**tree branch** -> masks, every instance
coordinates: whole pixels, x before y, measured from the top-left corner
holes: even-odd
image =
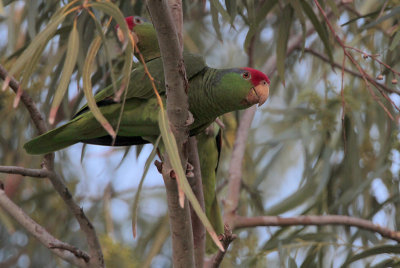
[[[24,176],[28,176],[32,177],[43,178],[49,177],[50,173],[47,169],[33,169],[15,166],[0,166],[0,173],[17,174]]]
[[[235,212],[238,206],[242,172],[242,165],[245,147],[244,143],[247,139],[248,134],[256,109],[256,105],[244,111],[238,127],[237,134],[231,158],[229,171],[228,192],[225,203],[224,218],[225,223],[235,229],[233,218],[234,218]],[[303,40],[303,36],[301,33],[290,38],[288,42],[287,55],[291,54],[296,49],[300,46]],[[275,56],[270,57],[263,67],[263,72],[267,73],[270,77],[276,70],[276,65],[277,57]],[[309,22],[306,26],[306,36],[310,35],[316,30]]]
[[[50,246],[55,244],[62,245],[66,247],[73,247],[55,238],[50,234],[40,225],[33,220],[19,207],[10,200],[5,193],[1,184],[0,189],[0,206],[6,211],[20,224],[46,247],[48,248],[55,254],[64,260],[75,265],[79,267],[89,267],[87,260],[88,255],[82,251],[80,251],[82,256],[78,257],[73,253],[71,251],[59,248],[53,248]]]
[[[248,135],[248,131],[250,128],[252,120],[254,116],[255,106],[253,106],[249,110],[245,112],[241,118],[237,132],[230,163],[229,169],[228,182],[229,180],[228,188],[228,192],[224,207],[224,223],[234,228],[234,217],[239,203],[242,172],[242,163],[246,146],[246,143]]]
[[[224,257],[231,242],[237,238],[237,235],[232,233],[232,229],[227,225],[225,223],[224,228],[224,234],[220,235],[220,240],[221,240],[224,247],[225,251],[223,251],[219,250],[218,252],[213,258],[211,262],[207,267],[217,268],[221,266],[220,265]]]
[[[236,216],[234,220],[236,228],[243,228],[263,226],[278,226],[313,225],[317,226],[326,225],[341,225],[355,227],[378,233],[384,237],[400,242],[400,232],[395,231],[375,224],[368,220],[352,217],[340,215],[331,215],[315,216],[311,215],[309,216],[304,216],[290,217],[284,218],[277,216],[269,216],[247,217]]]
[[[148,0],[147,6],[157,33],[160,50],[163,61],[166,91],[168,97],[166,102],[168,118],[176,141],[182,166],[186,168],[187,156],[188,126],[185,121],[189,118],[188,107],[187,84],[186,73],[182,57],[183,45],[179,43],[178,35],[176,29],[181,30],[182,19],[176,19],[176,27],[171,16],[170,9],[166,0]],[[172,239],[173,255],[173,267],[194,267],[194,258],[193,235],[189,208],[187,199],[185,197],[184,208],[180,208],[178,197],[178,189],[176,180],[171,178],[171,166],[168,160],[168,156],[164,154],[163,174],[164,182],[166,186],[168,207]],[[181,7],[181,1],[177,1],[179,2]]]
[[[88,244],[89,252],[91,257],[89,263],[89,267],[104,267],[104,263],[103,256],[100,244],[93,226],[88,219],[81,208],[75,203],[68,189],[59,175],[54,172],[54,154],[46,154],[44,157],[44,169],[47,169],[47,176],[55,189],[61,197],[68,208],[77,220],[86,237]],[[7,72],[1,64],[0,66],[0,78],[4,80],[17,95],[17,97],[20,95],[21,100],[27,109],[37,129],[40,134],[44,133],[48,130],[46,124],[40,113],[32,99],[28,94],[20,88],[20,84],[14,78],[9,76]]]

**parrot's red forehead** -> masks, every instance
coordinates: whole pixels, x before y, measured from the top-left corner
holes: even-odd
[[[128,16],[130,17],[126,17],[125,19],[129,29],[132,30],[135,25],[136,25],[134,21],[134,16]]]
[[[245,67],[241,69],[243,69],[249,72],[250,72],[251,76],[251,80],[252,84],[256,86],[257,85],[262,81],[264,80],[265,81],[269,84],[270,84],[270,81],[267,75],[266,75],[262,72],[258,70],[252,68],[246,67]]]

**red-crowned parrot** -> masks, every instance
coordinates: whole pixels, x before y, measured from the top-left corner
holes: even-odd
[[[205,206],[205,212],[213,227],[217,234],[222,234],[224,230],[222,217],[216,193],[216,175],[221,147],[221,131],[217,125],[214,123],[208,127],[206,131],[203,131],[196,136],[201,172]],[[135,37],[139,49],[145,61],[148,62],[161,56],[157,39],[156,32],[152,24],[147,22],[143,18],[136,16],[132,16],[125,18],[129,28]],[[207,232],[206,247],[206,252],[210,254],[214,253],[218,249]],[[117,31],[119,40],[123,43],[124,39],[122,33],[117,25]],[[192,65],[186,64],[186,69],[191,73]]]
[[[224,230],[222,217],[216,193],[216,175],[222,141],[220,128],[214,123],[204,131],[203,131],[196,136],[201,172],[205,206],[205,212],[213,227],[217,234],[222,234]],[[139,49],[145,61],[148,62],[156,58],[161,57],[155,29],[151,23],[146,22],[143,18],[136,16],[130,16],[125,19],[129,28],[133,34],[137,43]],[[211,254],[218,250],[218,249],[207,232],[206,247],[207,254]],[[124,39],[122,33],[117,25],[117,31],[119,40],[123,43]],[[186,69],[191,73],[192,65],[186,65]]]
[[[196,71],[188,72],[189,88],[189,108],[195,121],[190,126],[190,135],[195,135],[201,132],[219,116],[228,112],[247,108],[255,104],[261,105],[267,100],[269,93],[269,80],[267,76],[258,70],[248,68],[216,69],[203,66],[199,66]],[[150,82],[144,71],[142,65],[132,71],[131,79],[115,145],[135,145],[148,143],[154,140],[160,133],[157,121],[159,108]],[[112,139],[94,117],[92,112],[85,106],[76,114],[72,120],[64,125],[39,136],[24,145],[25,150],[31,154],[44,154],[62,149],[79,142],[103,145],[112,145]],[[122,104],[113,100],[113,91],[110,86],[96,95],[96,100],[101,112],[113,126],[117,125]],[[158,85],[157,87],[165,103],[165,85],[161,57],[148,62],[147,66]],[[184,58],[186,64],[196,61],[197,57],[187,54]]]

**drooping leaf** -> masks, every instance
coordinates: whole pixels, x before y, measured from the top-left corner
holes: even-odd
[[[299,19],[302,29],[302,38],[303,36],[302,45],[302,54],[304,53],[304,49],[306,36],[306,24],[305,17],[302,10],[300,2],[296,0],[290,0],[289,2],[293,9],[295,13],[297,18]]]
[[[219,40],[222,42],[222,35],[220,29],[220,27],[218,15],[218,11],[214,5],[212,4],[211,3],[210,8],[212,19],[212,24],[215,31]]]
[[[397,30],[397,31],[394,36],[389,48],[392,52],[395,48],[397,48],[400,41],[400,26]]]
[[[52,105],[50,112],[49,120],[50,124],[53,124],[56,116],[57,111],[62,100],[67,90],[69,84],[71,80],[71,76],[73,72],[77,59],[79,48],[79,35],[76,26],[76,21],[74,21],[74,24],[68,40],[68,47],[61,77],[57,88],[54,97]]]
[[[288,3],[283,10],[282,13],[277,34],[277,42],[276,46],[277,60],[277,70],[281,81],[285,86],[285,66],[286,54],[289,36],[291,27],[293,20],[293,9]]]
[[[345,264],[346,265],[347,265],[356,261],[372,256],[380,254],[400,254],[400,246],[396,245],[381,245],[379,246],[373,247],[363,251],[351,257]]]
[[[25,67],[26,63],[30,61],[35,53],[42,48],[44,48],[52,35],[54,34],[60,24],[65,18],[68,14],[68,12],[65,12],[54,18],[49,23],[44,30],[37,35],[31,43],[24,51],[14,64],[9,73],[10,76],[12,76],[23,68]]]
[[[262,21],[265,19],[267,15],[278,2],[278,0],[273,0],[271,1],[264,1],[260,8],[257,8],[257,14],[256,12],[255,22],[250,24],[249,27],[248,33],[247,33],[243,47],[244,47],[245,51],[248,51],[249,44],[254,35],[258,32]]]
[[[96,57],[96,55],[100,47],[101,43],[101,37],[97,36],[90,46],[83,70],[82,76],[83,84],[83,89],[85,96],[87,100],[87,103],[91,111],[96,119],[103,127],[109,134],[113,139],[116,137],[116,133],[111,125],[108,121],[103,115],[97,105],[92,91],[91,77],[91,73],[92,65]]]
[[[161,136],[159,136],[154,144],[153,149],[150,154],[145,164],[143,173],[137,190],[134,199],[132,210],[132,227],[133,237],[136,238],[136,232],[137,218],[139,199],[140,195],[144,181],[145,178],[152,162],[156,154],[159,142],[161,138]]]
[[[365,30],[374,27],[374,26],[379,24],[386,20],[396,16],[398,17],[398,15],[400,12],[400,6],[394,8],[388,13],[390,14],[387,14],[378,18],[377,20],[369,23],[361,27],[360,26],[360,30]]]
[[[227,13],[229,14],[230,19],[230,23],[232,24],[237,14],[237,0],[225,0],[225,5],[227,9]]]
[[[210,2],[210,6],[214,6],[214,7],[222,17],[225,21],[231,21],[231,18],[227,11],[225,10],[219,1],[220,0],[211,0]]]
[[[311,7],[306,1],[299,1],[302,5],[303,10],[313,25],[317,33],[324,45],[326,51],[331,62],[333,62],[333,58],[332,49],[329,40],[329,35],[327,31],[326,27],[324,27],[322,23],[321,23]]]

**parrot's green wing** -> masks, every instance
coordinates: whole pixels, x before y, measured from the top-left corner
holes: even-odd
[[[155,94],[150,80],[145,71],[143,66],[139,66],[132,71],[126,99],[134,98],[147,99],[155,96]],[[162,60],[161,58],[156,58],[146,63],[149,72],[153,78],[157,89],[160,95],[165,94],[165,83]],[[187,78],[189,80],[195,76],[207,67],[205,64],[204,59],[200,56],[188,53],[183,53]],[[113,97],[114,91],[112,84],[96,94],[95,99],[97,103],[105,100],[105,102]],[[87,110],[89,106],[85,105],[75,114],[78,115]],[[118,81],[118,86],[120,86],[120,81]]]

